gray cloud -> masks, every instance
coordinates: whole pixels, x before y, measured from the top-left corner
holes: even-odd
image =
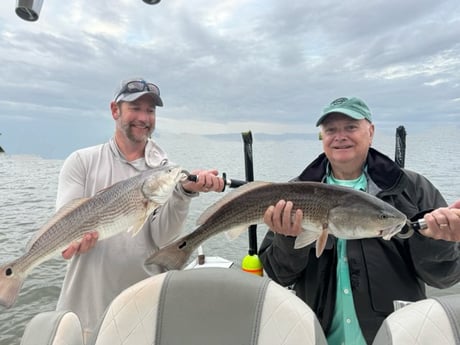
[[[159,131],[203,133],[238,132],[250,125],[254,132],[315,132],[314,121],[324,105],[339,96],[356,95],[366,100],[375,114],[377,125],[390,130],[401,124],[419,130],[427,130],[437,122],[459,124],[460,84],[460,22],[458,1],[413,0],[403,1],[294,1],[230,0],[221,1],[203,0],[163,0],[159,5],[149,6],[138,0],[52,2],[44,0],[41,18],[35,23],[24,22],[15,16],[13,3],[0,3],[0,131],[2,144],[20,152],[30,150],[42,154],[64,139],[60,153],[106,139],[114,129],[107,107],[120,80],[132,76],[145,76],[160,86],[165,106],[159,110]],[[38,142],[44,138],[50,143],[41,148]]]

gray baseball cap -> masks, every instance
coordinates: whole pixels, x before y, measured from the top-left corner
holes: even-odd
[[[160,92],[159,87],[152,83],[146,81],[142,78],[132,78],[134,79],[123,80],[118,87],[114,97],[113,101],[117,103],[121,101],[131,102],[134,101],[140,97],[147,94],[151,96],[156,106],[163,106],[162,100],[160,96]]]

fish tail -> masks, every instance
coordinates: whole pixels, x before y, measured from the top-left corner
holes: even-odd
[[[24,281],[25,275],[15,271],[15,266],[13,262],[9,264],[5,265],[0,268],[0,305],[9,308],[14,304],[17,298]]]
[[[179,270],[183,268],[186,264],[189,259],[195,248],[191,246],[188,246],[186,240],[181,239],[163,248],[156,252],[146,259],[144,263],[145,269],[149,272],[154,272],[152,265],[157,265],[167,270]]]

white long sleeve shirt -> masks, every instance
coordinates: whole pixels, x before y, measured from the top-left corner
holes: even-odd
[[[155,217],[151,217],[137,235],[132,237],[131,233],[121,233],[112,237],[99,241],[93,249],[86,253],[74,256],[69,262],[56,310],[71,310],[79,316],[87,339],[97,325],[107,306],[119,293],[128,287],[150,276],[143,268],[143,261],[159,248],[163,247],[179,237],[189,210],[191,198],[198,193],[186,193],[179,184],[175,189],[172,196]],[[147,144],[144,158],[131,162],[126,161],[119,151],[116,142],[112,139],[107,143],[75,151],[66,159],[60,172],[56,205],[58,209],[75,198],[90,197],[99,191],[121,180],[137,175],[141,171],[169,162],[166,153],[150,139]],[[156,273],[162,272],[159,266]]]

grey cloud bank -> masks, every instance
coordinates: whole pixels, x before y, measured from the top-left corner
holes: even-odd
[[[158,109],[157,125],[159,133],[225,134],[251,130],[256,133],[316,133],[315,120],[323,107],[337,97],[354,95],[363,98],[371,108],[379,130],[392,132],[401,124],[412,131],[428,130],[434,126],[457,126],[460,122],[460,4],[457,0],[372,1],[356,0],[347,2],[294,0],[289,2],[253,0],[165,0],[151,7],[140,0],[91,1],[87,0],[59,1],[44,0],[40,19],[33,23],[23,21],[14,14],[14,1],[3,1],[0,5],[0,145],[10,152],[37,154],[47,157],[64,157],[74,149],[108,140],[114,130],[109,112],[109,104],[119,80],[132,76],[143,76],[159,85],[165,106]]]

